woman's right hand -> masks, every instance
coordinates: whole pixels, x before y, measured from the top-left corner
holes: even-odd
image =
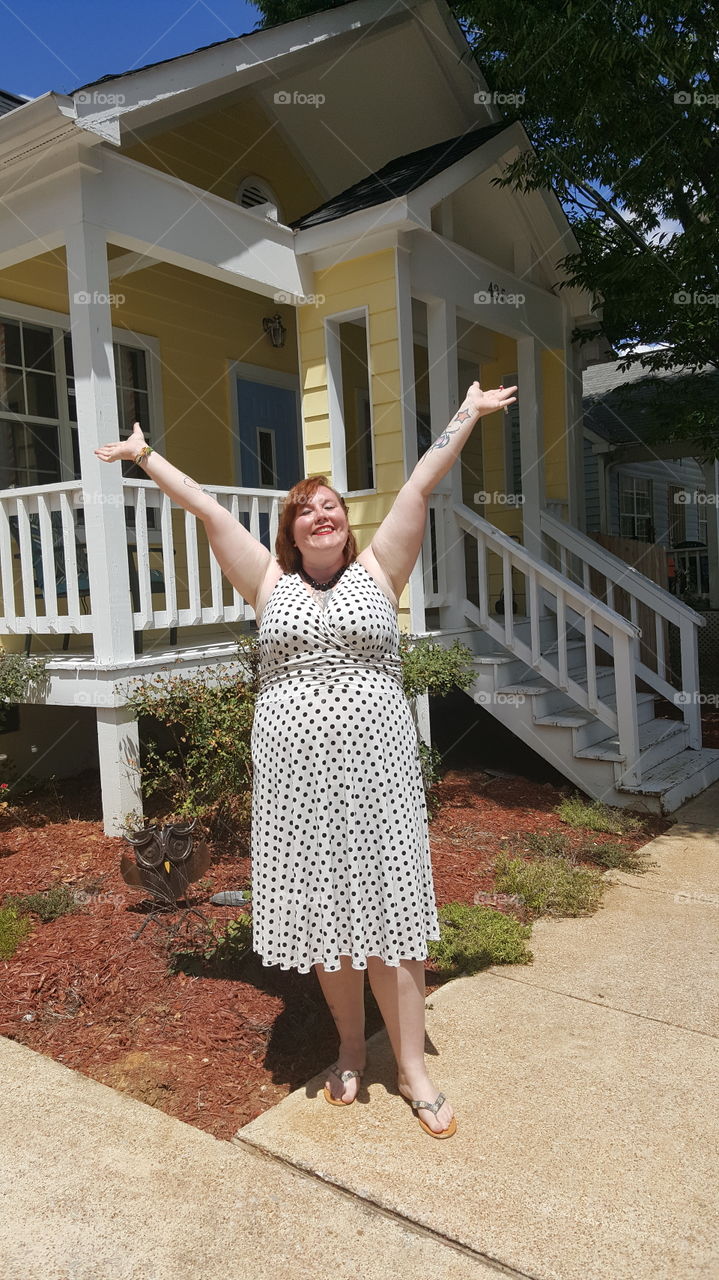
[[[134,422],[132,435],[125,440],[110,444],[105,444],[93,451],[102,461],[113,462],[120,460],[127,460],[134,461],[146,442],[139,422]]]

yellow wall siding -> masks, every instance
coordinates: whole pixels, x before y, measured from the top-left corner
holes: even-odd
[[[239,182],[248,175],[256,175],[268,182],[278,198],[280,221],[288,223],[317,207],[326,198],[310,177],[307,171],[257,100],[246,100],[219,110],[211,109],[202,117],[123,148],[128,157],[172,175],[234,202]]]
[[[330,466],[328,388],[324,328],[324,320],[358,308],[367,308],[376,494],[347,499],[351,521],[360,549],[367,546],[405,480],[404,448],[400,399],[399,343],[397,333],[395,251],[389,249],[315,272],[311,292],[323,298],[322,305],[302,308],[299,313],[299,334],[307,474],[324,472],[333,484]],[[409,623],[409,593],[406,587],[400,601],[399,624],[405,630]]]

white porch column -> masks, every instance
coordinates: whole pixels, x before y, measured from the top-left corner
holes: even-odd
[[[107,835],[116,836],[121,833],[121,825],[133,814],[138,828],[143,826],[143,809],[139,762],[140,758],[138,724],[136,717],[125,708],[97,708],[96,716],[104,830]]]
[[[92,450],[120,437],[115,385],[106,237],[100,228],[82,219],[68,230],[66,241],[68,286],[78,423],[78,439],[93,624],[94,656],[97,663],[113,663],[134,660],[134,642],[121,464],[104,464]],[[117,834],[118,825],[130,810],[143,813],[139,773],[129,782],[118,753],[119,739],[139,758],[138,723],[121,709],[102,708],[96,711],[105,834]]]
[[[518,396],[523,503],[523,540],[525,548],[534,556],[542,559],[542,540],[540,526],[540,511],[545,505],[544,468],[544,440],[542,404],[541,354],[538,342],[533,336],[517,338]]]
[[[459,405],[456,310],[455,304],[444,299],[435,298],[427,302],[428,353],[430,412],[432,435],[436,439],[455,415]],[[460,603],[466,596],[464,535],[451,517],[446,532],[445,572],[449,598],[441,612],[443,629],[461,629],[469,627]],[[460,458],[437,487],[436,491],[450,494],[454,502],[462,502],[461,463]]]
[[[712,609],[719,609],[719,459],[715,459],[702,464],[707,498],[705,509],[707,528],[707,537],[710,605]]]
[[[401,237],[396,252],[396,299],[397,337],[399,349],[400,397],[405,481],[409,477],[418,462],[414,355],[413,336],[410,250]],[[409,578],[410,630],[415,634],[426,632],[426,624],[422,556],[421,551]],[[427,746],[431,745],[431,731],[428,696],[424,693],[414,700],[415,720],[419,737]]]
[[[566,408],[565,423],[567,448],[568,522],[586,533],[586,513],[584,471],[583,392],[581,353],[571,339],[572,325],[571,315],[566,317],[565,328],[564,358],[565,362],[565,402]]]

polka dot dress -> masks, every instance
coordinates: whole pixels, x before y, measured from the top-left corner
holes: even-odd
[[[253,786],[251,843],[252,859],[253,945],[265,964],[307,973],[318,962],[329,972],[341,969],[340,955],[349,955],[354,969],[366,969],[369,955],[396,967],[402,959],[427,959],[426,940],[440,938],[431,869],[426,806],[415,725],[402,687],[397,618],[392,604],[363,565],[354,560],[324,603],[317,601],[297,573],[282,575],[268,598],[259,625],[260,683],[252,729]]]

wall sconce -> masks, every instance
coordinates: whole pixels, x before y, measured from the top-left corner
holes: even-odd
[[[262,323],[265,334],[269,334],[273,347],[278,348],[283,347],[286,334],[286,329],[284,325],[280,314],[276,313],[273,317],[264,317]]]

